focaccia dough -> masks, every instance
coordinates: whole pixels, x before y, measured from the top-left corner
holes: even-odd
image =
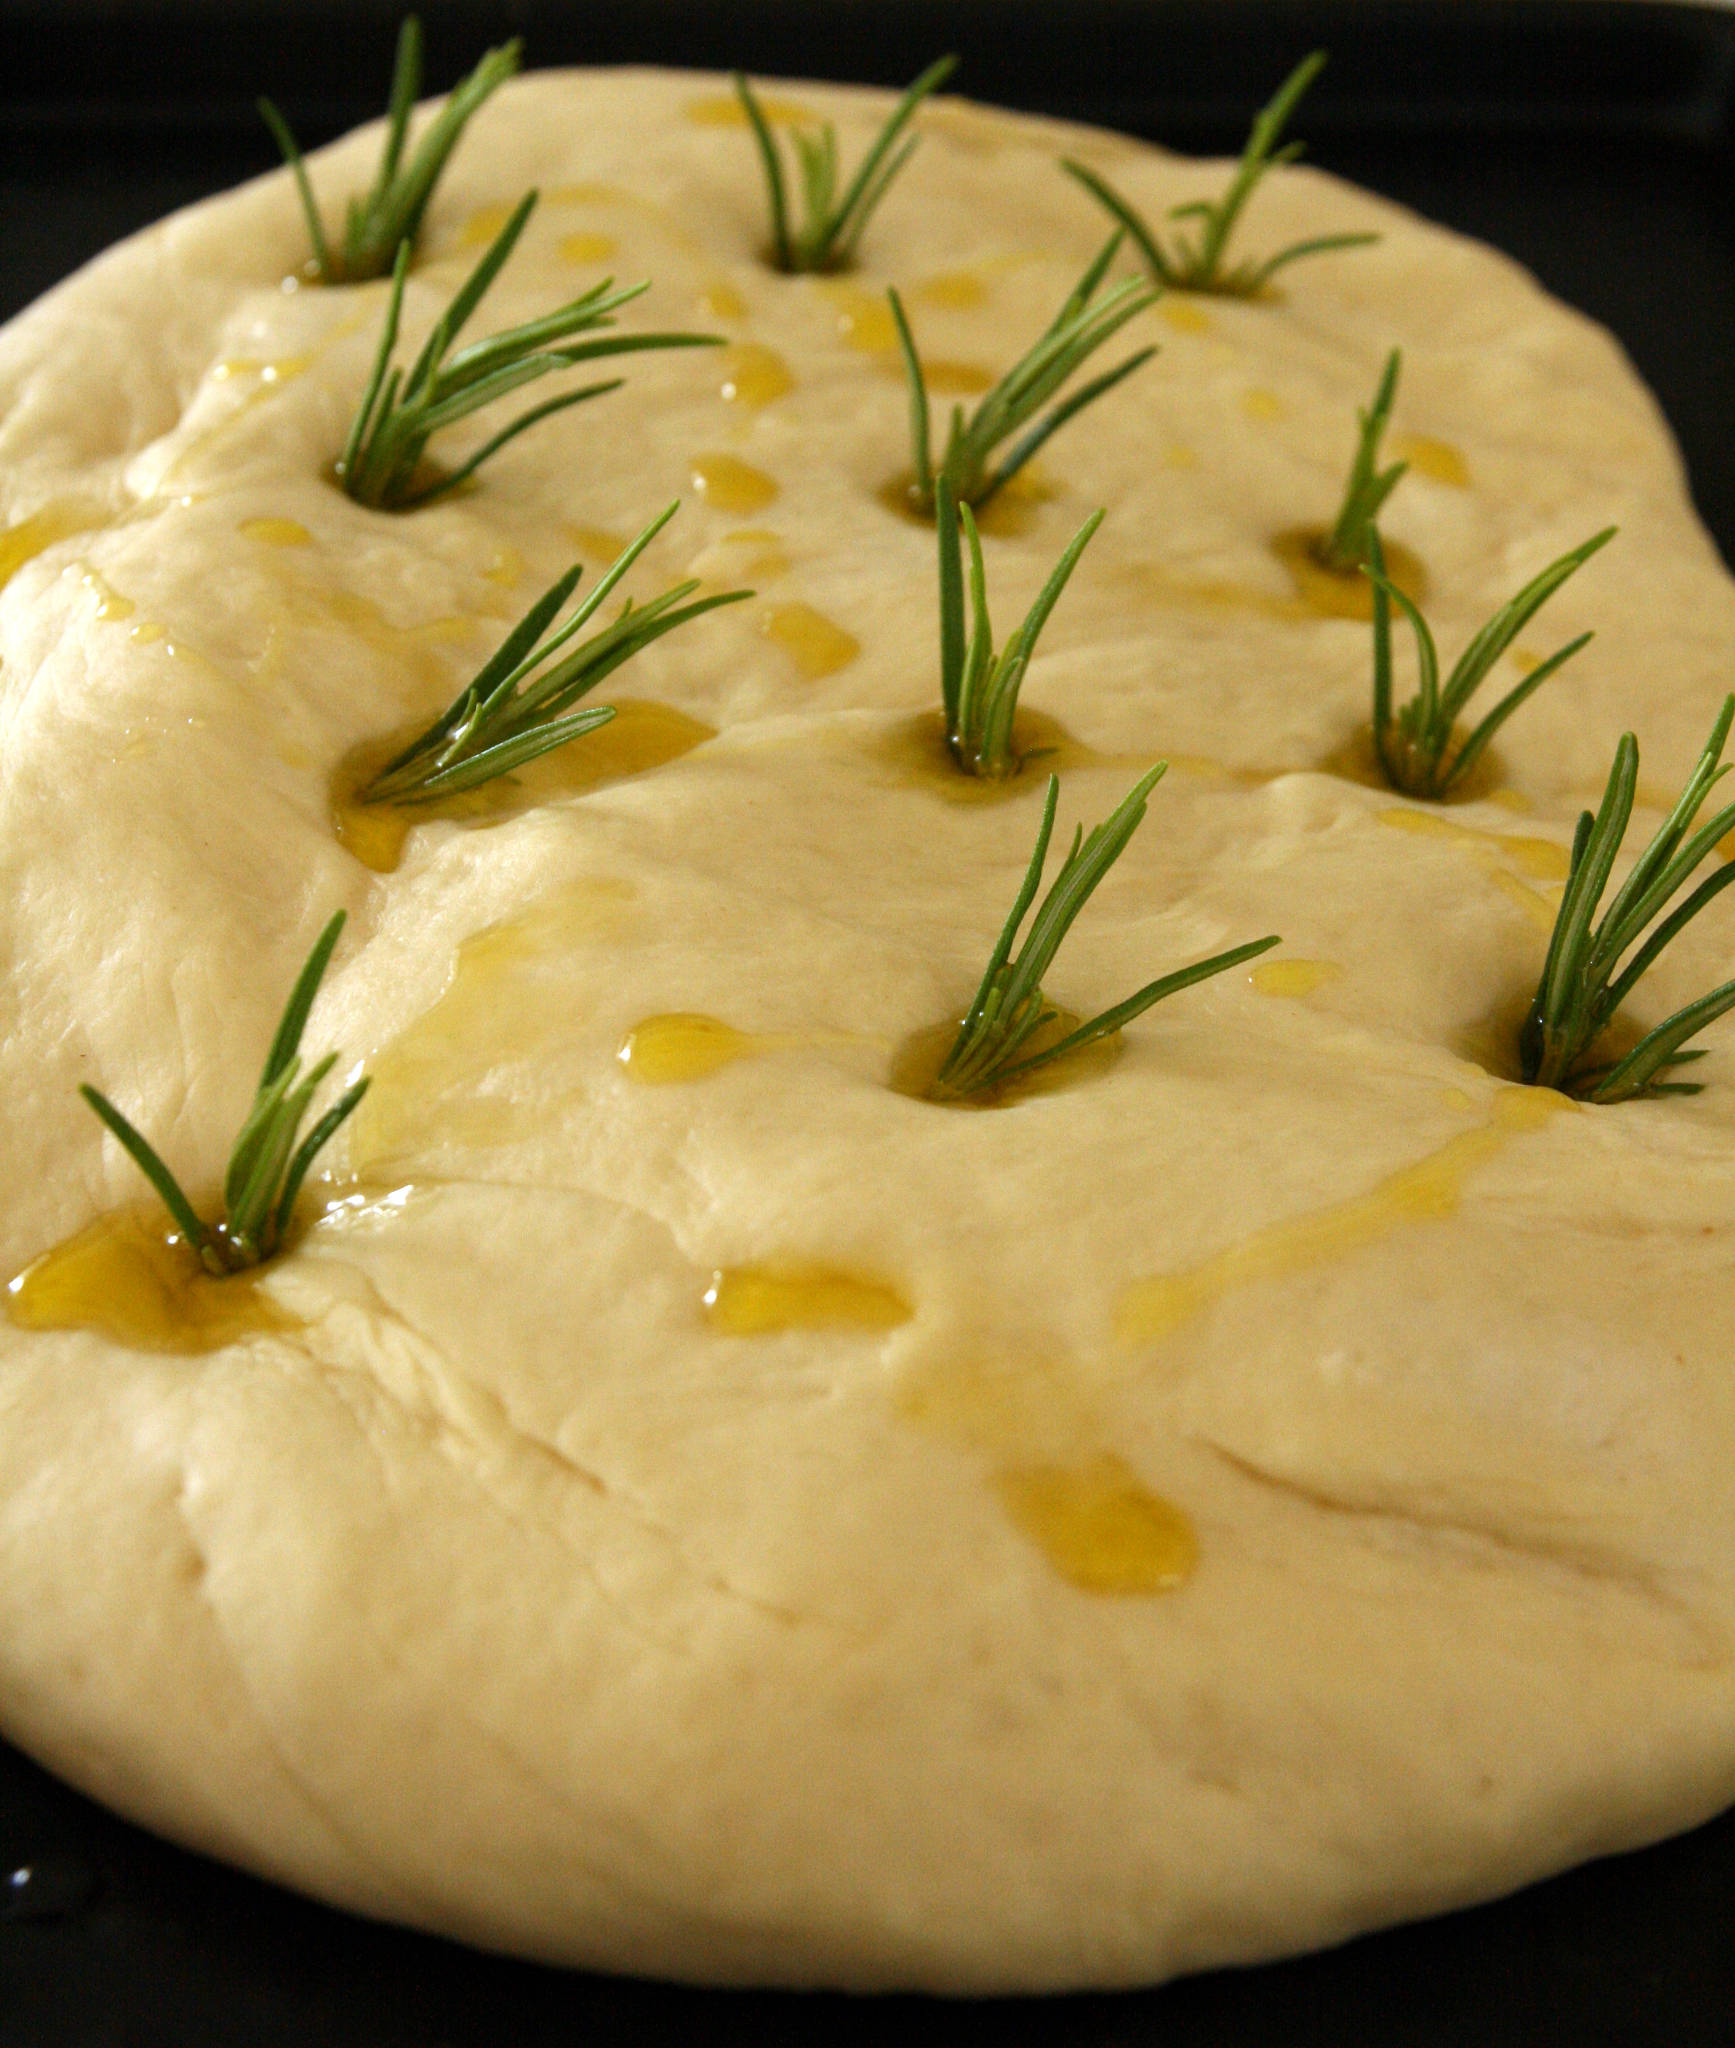
[[[1060,828],[1103,819],[1146,763],[1172,759],[1145,824],[1064,947],[1048,992],[1085,1012],[1192,958],[1274,930],[1291,971],[1226,974],[1141,1017],[1105,1070],[991,1112],[937,1108],[886,1086],[899,1046],[966,1003],[1032,846],[1043,777],[969,804],[920,767],[911,720],[938,700],[933,537],[881,501],[907,456],[906,405],[882,294],[898,283],[944,394],[1007,368],[1101,244],[1103,221],[1054,160],[1083,153],[1154,216],[1222,175],[1120,139],[942,100],[847,279],[784,278],[762,266],[759,170],[719,80],[626,71],[521,78],[478,116],[437,196],[406,302],[414,344],[527,186],[543,199],[475,331],[529,317],[611,271],[653,284],[626,324],[719,331],[731,350],[628,357],[626,386],[515,441],[471,494],[402,518],[361,510],[324,480],[364,382],[386,288],[291,289],[305,234],[286,172],[175,216],[103,257],[0,333],[0,859],[6,1272],[143,1192],[75,1091],[99,1084],[199,1189],[215,1183],[291,980],[334,907],[351,919],[307,1036],[376,1076],[336,1162],[358,1185],[263,1282],[287,1325],[193,1358],[0,1324],[0,1726],[61,1775],[164,1833],[348,1906],[539,1958],[706,1981],[990,1991],[1144,1983],[1441,1909],[1696,1822],[1735,1795],[1735,1027],[1711,1029],[1700,1097],[1584,1110],[1512,1086],[1489,1028],[1535,985],[1574,821],[1632,726],[1651,804],[1679,781],[1729,683],[1735,592],[1692,513],[1668,430],[1614,343],[1500,257],[1310,170],[1274,174],[1243,226],[1248,248],[1373,227],[1377,248],[1296,265],[1267,302],[1165,300],[1120,338],[1162,354],[1056,438],[988,561],[1003,636],[1087,512],[1109,515],[1049,625],[1024,701],[1066,726]],[[395,873],[370,872],[333,836],[331,776],[354,747],[437,712],[575,551],[590,568],[676,494],[687,501],[630,581],[645,596],[687,572],[759,594],[656,645],[617,682],[718,732],[670,763],[485,821],[417,824]],[[1503,790],[1441,813],[1329,771],[1368,713],[1368,628],[1301,603],[1271,537],[1333,514],[1355,426],[1390,347],[1405,351],[1393,447],[1414,460],[1384,523],[1424,563],[1447,657],[1526,576],[1605,523],[1622,531],[1525,633],[1521,654],[1599,636],[1502,734]],[[713,1272],[826,1273],[861,1321],[734,1335],[706,1310]],[[704,1077],[644,1086],[616,1053],[640,1022],[699,1013],[750,1036]],[[1634,1007],[1652,1021],[1731,972],[1732,920],[1719,905],[1682,937]],[[838,121],[851,160],[890,104],[881,93],[778,88]],[[312,160],[328,213],[372,172],[377,129]],[[1164,1591],[1139,1560],[1190,1528],[1198,1560]]]

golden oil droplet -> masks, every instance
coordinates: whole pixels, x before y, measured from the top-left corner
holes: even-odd
[[[853,636],[813,608],[798,601],[768,608],[760,617],[759,630],[784,653],[804,680],[819,680],[844,668],[860,654],[860,644]]]
[[[727,348],[722,355],[723,380],[719,390],[724,401],[760,408],[794,389],[795,381],[784,358],[771,348],[755,343],[741,343]]]
[[[944,309],[962,311],[975,310],[986,302],[988,291],[987,283],[978,272],[967,270],[939,274],[918,282],[912,289],[911,296],[919,301]]]
[[[616,699],[613,720],[507,775],[456,795],[414,805],[362,804],[358,793],[420,732],[421,726],[363,744],[346,757],[333,776],[329,809],[336,838],[360,861],[375,872],[390,873],[399,865],[407,833],[416,823],[438,818],[478,825],[497,824],[544,803],[661,767],[715,736],[715,729],[672,707],[648,700]]]
[[[576,550],[589,561],[606,567],[611,566],[625,550],[628,543],[623,537],[609,530],[565,521],[562,527],[567,538]]]
[[[1160,316],[1176,331],[1189,334],[1201,334],[1212,331],[1213,323],[1208,313],[1189,299],[1167,294],[1159,303],[1157,309]]]
[[[1393,452],[1419,474],[1454,488],[1467,489],[1471,482],[1469,466],[1461,451],[1447,443],[1424,436],[1405,436],[1395,440]]]
[[[259,517],[243,520],[237,529],[244,537],[264,545],[278,547],[297,548],[312,545],[313,537],[309,530],[297,521],[275,517]]]
[[[100,511],[72,500],[56,500],[0,533],[0,588],[10,581],[20,568],[57,542],[98,528],[107,523]]]
[[[1338,963],[1320,960],[1286,958],[1262,963],[1250,970],[1249,981],[1258,992],[1275,997],[1302,998],[1341,977],[1342,969]]]
[[[1200,459],[1196,450],[1186,444],[1174,443],[1165,447],[1162,458],[1167,467],[1190,472],[1198,468]]]
[[[1372,586],[1358,566],[1343,570],[1328,566],[1322,556],[1328,537],[1324,528],[1297,528],[1274,535],[1270,543],[1271,551],[1289,572],[1298,598],[1317,615],[1363,621],[1373,616]],[[1395,585],[1420,606],[1425,600],[1428,588],[1427,572],[1420,559],[1400,542],[1384,540],[1387,573]]]
[[[729,321],[740,321],[747,317],[748,307],[740,292],[726,281],[714,280],[703,288],[698,295],[696,303],[699,311],[706,318]]]
[[[845,1271],[820,1265],[795,1264],[784,1266],[750,1266],[716,1271],[703,1298],[712,1328],[731,1336],[764,1335],[790,1330],[836,1329],[887,1330],[909,1321],[913,1312],[908,1302],[888,1284]]]
[[[1280,421],[1287,416],[1287,407],[1277,393],[1262,387],[1250,387],[1241,394],[1240,405],[1245,416],[1254,422],[1269,423]]]
[[[482,247],[493,243],[504,228],[511,215],[512,208],[504,204],[493,204],[474,211],[461,225],[457,238],[457,246],[461,248]]]
[[[1113,1453],[1098,1453],[1074,1465],[1013,1465],[993,1475],[994,1490],[1020,1533],[1036,1546],[1059,1576],[1083,1592],[1115,1596],[1155,1595],[1176,1590],[1192,1575],[1198,1560],[1198,1540],[1190,1519],[1176,1506],[1143,1486],[1130,1466]]]
[[[724,511],[746,513],[762,509],[777,498],[780,487],[772,477],[728,454],[712,453],[694,457],[690,465],[691,485],[704,502]]]
[[[577,265],[599,264],[609,261],[617,252],[618,244],[614,238],[606,234],[580,231],[561,237],[556,244],[557,253],[564,261]]]
[[[633,1081],[646,1085],[669,1085],[702,1079],[761,1049],[761,1041],[714,1017],[698,1013],[665,1013],[643,1019],[626,1034],[616,1055]]]
[[[990,389],[996,380],[993,372],[977,363],[943,358],[932,358],[923,360],[924,380],[930,392],[940,395],[977,395]]]
[[[835,310],[837,338],[847,347],[868,354],[896,354],[899,347],[897,331],[888,301],[884,297],[847,282],[829,280],[819,283],[819,290]]]
[[[297,1328],[300,1323],[259,1290],[254,1274],[213,1277],[159,1213],[129,1207],[108,1213],[35,1261],[9,1283],[6,1305],[11,1322],[29,1331],[87,1328],[130,1350],[191,1355],[214,1351],[253,1334]]]

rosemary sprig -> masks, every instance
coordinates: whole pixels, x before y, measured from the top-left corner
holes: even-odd
[[[349,496],[375,509],[403,511],[427,504],[459,487],[514,437],[553,413],[619,387],[620,378],[583,386],[525,411],[452,472],[417,482],[429,440],[435,433],[541,376],[594,358],[649,349],[717,345],[719,337],[686,333],[611,334],[573,343],[566,338],[614,326],[613,313],[648,289],[646,282],[616,290],[610,278],[558,309],[450,354],[458,335],[510,255],[539,197],[527,192],[436,325],[409,371],[388,368],[398,334],[409,247],[399,243],[383,330],[366,390],[335,472]]]
[[[1734,695],[1726,700],[1685,788],[1597,925],[1592,925],[1632,812],[1640,757],[1633,733],[1622,735],[1598,812],[1581,814],[1575,834],[1570,871],[1538,989],[1519,1037],[1523,1079],[1593,1102],[1609,1103],[1641,1096],[1700,1093],[1700,1084],[1658,1078],[1674,1068],[1704,1056],[1705,1048],[1682,1049],[1690,1037],[1735,1006],[1735,980],[1679,1009],[1612,1064],[1595,1061],[1594,1045],[1640,979],[1679,932],[1735,879],[1735,862],[1724,862],[1654,928],[1622,967],[1619,962],[1735,824],[1735,802],[1695,829],[1695,822],[1712,788],[1730,769],[1718,764],[1735,716]]]
[[[1058,777],[1049,777],[1042,821],[1030,864],[967,1015],[929,1093],[936,1101],[956,1101],[1017,1079],[1113,1033],[1162,999],[1264,952],[1281,942],[1271,935],[1164,976],[1036,1053],[1022,1052],[1035,1032],[1058,1017],[1040,985],[1074,919],[1125,847],[1145,815],[1148,796],[1168,765],[1163,761],[1141,778],[1110,817],[1085,837],[1081,826],[1014,960],[1012,954],[1019,928],[1039,888],[1053,827],[1059,791]]]
[[[390,269],[401,244],[413,244],[437,181],[471,117],[496,89],[519,70],[522,44],[516,39],[486,52],[473,71],[455,88],[423,134],[408,162],[402,160],[409,119],[419,95],[422,77],[422,41],[419,20],[412,15],[405,18],[398,39],[389,106],[387,134],[373,185],[365,196],[348,200],[341,249],[334,253],[316,203],[302,153],[283,115],[269,99],[260,98],[258,108],[296,180],[320,280],[327,284],[360,282],[382,276]]]
[[[166,1164],[127,1118],[93,1086],[82,1084],[79,1092],[151,1182],[184,1237],[208,1272],[223,1277],[256,1266],[280,1249],[302,1186],[316,1156],[358,1105],[369,1086],[367,1076],[355,1081],[297,1145],[300,1124],[319,1086],[337,1060],[332,1053],[301,1074],[299,1043],[321,980],[346,918],[341,910],[326,924],[299,974],[275,1034],[253,1104],[232,1147],[223,1186],[224,1213],[215,1225],[205,1225]]]
[[[967,421],[961,407],[954,407],[946,448],[940,464],[959,503],[977,508],[987,503],[1062,425],[1137,369],[1157,351],[1146,346],[1039,417],[1035,417],[1088,357],[1159,296],[1157,288],[1129,278],[1114,286],[1094,306],[1092,302],[1124,238],[1118,231],[1091,263],[1042,336],[984,397]],[[928,398],[924,375],[903,305],[895,288],[888,291],[909,385],[915,499],[925,513],[934,510],[936,470],[931,457]],[[1022,430],[1022,434],[997,465],[991,466],[995,449]]]
[[[1343,233],[1310,238],[1265,259],[1247,259],[1232,268],[1225,268],[1228,247],[1241,214],[1271,167],[1292,162],[1304,152],[1300,142],[1277,145],[1295,107],[1327,60],[1322,50],[1303,59],[1256,117],[1230,185],[1217,202],[1194,201],[1172,208],[1167,217],[1171,222],[1198,221],[1197,238],[1178,231],[1167,249],[1130,202],[1091,168],[1068,158],[1062,165],[1133,237],[1156,283],[1174,289],[1248,297],[1258,294],[1280,269],[1306,257],[1376,242],[1380,237],[1369,232]]]
[[[1401,351],[1391,350],[1372,404],[1367,410],[1358,409],[1359,434],[1342,504],[1334,525],[1318,549],[1321,566],[1344,575],[1358,568],[1367,556],[1370,533],[1385,502],[1409,466],[1401,460],[1382,471],[1378,468],[1379,446],[1392,411],[1401,364]]]
[[[645,527],[563,625],[548,631],[582,576],[582,567],[571,568],[538,600],[443,715],[381,770],[359,794],[359,802],[413,805],[459,794],[510,772],[610,721],[616,713],[607,705],[573,712],[568,708],[653,641],[703,613],[752,596],[740,589],[685,602],[700,585],[696,579],[683,582],[641,607],[628,600],[618,619],[556,661],[551,660],[580,632],[679,506],[673,503]]]
[[[944,470],[937,480],[937,507],[942,695],[947,745],[957,765],[971,775],[1000,779],[1017,773],[1020,763],[1011,743],[1018,696],[1039,635],[1082,554],[1106,514],[1099,510],[1079,529],[1006,647],[995,655],[987,603],[985,568],[979,533],[970,507],[959,505]],[[961,534],[970,551],[970,624],[966,632]]]
[[[959,60],[950,54],[935,61],[905,90],[842,195],[838,197],[839,162],[835,124],[824,122],[816,139],[797,128],[792,133],[804,219],[792,231],[785,173],[771,127],[744,73],[734,72],[734,87],[754,135],[766,184],[772,231],[771,258],[782,272],[833,272],[850,267],[868,221],[918,145],[913,135],[896,147],[922,101],[948,78]]]
[[[1417,605],[1388,578],[1377,527],[1368,526],[1365,571],[1373,585],[1373,741],[1380,766],[1394,788],[1416,798],[1439,800],[1472,769],[1498,730],[1535,691],[1595,636],[1587,630],[1527,674],[1460,743],[1454,734],[1457,718],[1498,660],[1549,597],[1616,534],[1608,527],[1556,560],[1522,588],[1473,637],[1442,685],[1435,641]],[[1398,604],[1411,625],[1417,649],[1418,694],[1393,712],[1390,606]]]

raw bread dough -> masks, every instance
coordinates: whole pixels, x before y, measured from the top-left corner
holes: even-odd
[[[629,357],[626,387],[515,442],[472,494],[407,517],[362,511],[323,480],[362,386],[385,288],[289,289],[305,240],[286,173],[179,214],[99,259],[0,334],[0,483],[12,528],[0,614],[0,839],[6,1272],[142,1191],[74,1090],[96,1081],[197,1187],[214,1184],[293,974],[334,906],[351,920],[307,1037],[377,1077],[347,1145],[359,1189],[268,1276],[290,1327],[192,1358],[0,1325],[0,1724],[55,1771],[164,1833],[354,1908],[545,1959],[705,1981],[1000,1991],[1125,1984],[1329,1942],[1687,1826],[1735,1794],[1735,1027],[1714,1027],[1701,1097],[1586,1111],[1520,1090],[1471,1054],[1537,975],[1572,827],[1627,725],[1641,735],[1647,803],[1686,769],[1728,684],[1735,592],[1692,514],[1668,431],[1615,344],[1500,257],[1308,169],[1275,174],[1244,225],[1247,248],[1372,226],[1378,248],[1297,265],[1267,303],[1167,300],[1122,337],[1163,353],[1050,445],[1039,489],[988,551],[1002,635],[1090,509],[1110,514],[1049,626],[1024,701],[1066,725],[1061,827],[1102,819],[1150,759],[1174,761],[1143,827],[1063,949],[1049,993],[1085,1011],[1198,954],[1277,930],[1290,972],[1224,975],[1142,1017],[1110,1070],[991,1113],[940,1109],[885,1086],[899,1044],[965,1003],[1030,852],[1042,776],[978,805],[913,766],[912,717],[937,699],[933,538],[880,503],[908,448],[883,286],[899,283],[942,388],[999,373],[1048,319],[1103,229],[1054,158],[1082,152],[1154,214],[1221,175],[1113,137],[941,101],[846,280],[786,279],[761,266],[758,167],[717,79],[628,71],[524,77],[478,117],[436,199],[407,303],[415,340],[526,186],[544,196],[476,331],[539,312],[605,273],[654,281],[627,324],[713,328],[731,351]],[[365,869],[332,835],[329,782],[349,749],[438,710],[575,550],[591,565],[677,493],[688,502],[632,578],[646,595],[687,571],[760,594],[655,646],[619,685],[719,729],[681,759],[486,823],[421,823],[393,874]],[[1607,522],[1622,532],[1524,635],[1535,654],[1594,624],[1599,638],[1506,728],[1502,793],[1439,813],[1326,771],[1367,713],[1368,629],[1300,603],[1270,538],[1335,510],[1354,424],[1391,346],[1405,350],[1394,446],[1415,458],[1385,524],[1424,561],[1447,656],[1524,577]],[[732,1335],[705,1307],[712,1272],[824,1273],[860,1322]],[[616,1053],[637,1024],[699,1012],[751,1036],[703,1078],[644,1086]],[[1730,973],[1732,921],[1718,906],[1681,939],[1636,1006],[1649,1020]],[[879,93],[776,88],[838,119],[852,157],[889,104]],[[377,130],[313,159],[328,212],[372,170]],[[1187,1525],[1198,1562],[1167,1591],[1140,1564]]]

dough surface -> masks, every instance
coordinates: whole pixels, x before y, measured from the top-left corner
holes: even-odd
[[[263,1281],[284,1325],[194,1358],[0,1323],[0,1726],[57,1772],[161,1832],[347,1906],[539,1958],[699,1981],[985,1992],[1124,1985],[1331,1942],[1691,1825],[1735,1797],[1735,1027],[1711,1028],[1700,1097],[1582,1110],[1490,1071],[1488,1025],[1535,985],[1575,820],[1632,726],[1649,803],[1678,787],[1728,686],[1735,591],[1693,515],[1667,428],[1612,340],[1499,256],[1305,168],[1275,174],[1244,224],[1245,247],[1374,227],[1377,248],[1296,265],[1272,301],[1164,300],[1120,338],[1162,354],[1056,438],[988,559],[1002,638],[1087,513],[1109,515],[1049,625],[1022,701],[1065,726],[1060,830],[1101,820],[1152,760],[1174,764],[1046,983],[1084,1013],[1199,955],[1278,931],[1282,950],[1148,1012],[1105,1070],[992,1112],[937,1108],[885,1085],[900,1045],[966,1004],[1032,846],[1042,774],[992,803],[954,801],[910,735],[938,695],[932,535],[880,502],[907,457],[906,403],[882,299],[898,283],[944,395],[1009,366],[1100,244],[1101,218],[1053,162],[1082,152],[1150,213],[1215,190],[1220,173],[1120,139],[942,100],[845,280],[785,279],[761,266],[758,167],[717,79],[633,71],[526,76],[479,115],[438,192],[406,303],[413,345],[526,187],[543,200],[474,330],[495,331],[612,273],[653,283],[623,324],[721,332],[729,350],[626,357],[626,387],[523,436],[468,495],[404,518],[358,509],[323,480],[364,382],[385,288],[285,289],[306,248],[286,173],[181,213],[104,256],[0,333],[0,916],[10,968],[0,1053],[7,1274],[144,1190],[75,1091],[100,1085],[197,1189],[214,1186],[295,970],[334,907],[351,919],[306,1039],[376,1076],[335,1163],[356,1185]],[[687,572],[759,594],[654,646],[617,688],[717,729],[679,759],[485,820],[418,823],[393,873],[364,868],[331,829],[331,776],[353,748],[436,713],[575,553],[588,572],[676,494],[687,501],[628,584],[646,597]],[[1308,608],[1270,541],[1334,513],[1355,427],[1389,347],[1405,351],[1392,451],[1412,457],[1383,525],[1422,560],[1446,658],[1525,577],[1606,523],[1622,532],[1531,624],[1521,652],[1598,637],[1505,728],[1501,791],[1437,812],[1328,771],[1367,714],[1368,627]],[[647,1085],[617,1053],[644,1020],[691,1012],[745,1035],[713,1072]],[[1735,927],[1720,904],[1683,936],[1633,1006],[1645,1023],[1732,973]],[[715,1273],[770,1276],[771,1322],[827,1275],[823,1326],[736,1332],[705,1303]],[[858,153],[888,96],[791,85]],[[377,130],[312,160],[327,215],[372,172]]]

